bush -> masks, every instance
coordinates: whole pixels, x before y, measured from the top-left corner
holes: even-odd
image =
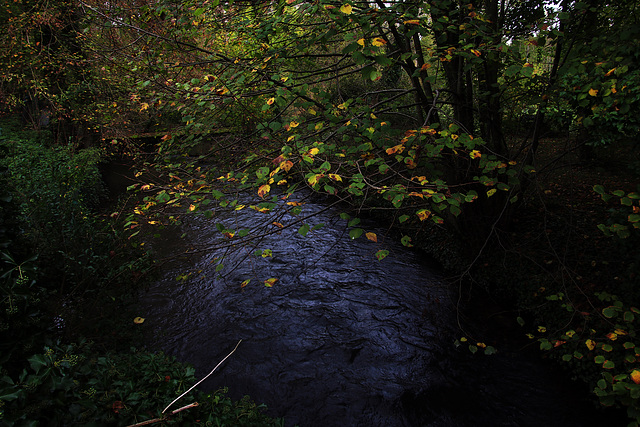
[[[89,426],[126,425],[161,417],[163,409],[195,383],[195,369],[161,353],[157,354],[132,349],[130,353],[100,355],[93,352],[90,345],[58,345],[45,348],[45,353],[33,355],[28,359],[29,365],[16,379],[6,376],[0,378],[0,422],[6,426],[29,425],[78,425]],[[180,406],[198,401],[200,405],[178,413],[166,419],[163,425],[212,425],[261,426],[278,425],[277,421],[269,418],[262,413],[264,407],[253,403],[247,398],[233,403],[225,394],[227,390],[221,390],[211,395],[194,391],[185,396],[170,409],[176,409]]]

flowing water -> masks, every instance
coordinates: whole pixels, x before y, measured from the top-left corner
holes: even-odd
[[[345,221],[323,203],[306,202],[300,215],[284,214],[276,221],[252,210],[216,210],[214,220],[195,215],[186,219],[180,229],[164,230],[159,237],[150,241],[160,257],[175,257],[162,268],[161,277],[142,298],[138,312],[145,319],[149,346],[166,352],[195,365],[200,376],[204,376],[242,339],[239,349],[199,388],[213,390],[227,385],[233,398],[249,394],[255,401],[267,403],[270,414],[285,418],[286,425],[315,426],[504,426],[547,425],[580,426],[594,416],[592,408],[580,401],[584,396],[555,378],[555,373],[535,359],[503,352],[485,357],[454,348],[453,341],[459,334],[449,292],[430,260],[385,236],[386,230],[367,225],[366,230],[377,234],[377,243],[363,237],[350,240]],[[223,223],[225,228],[258,228],[275,231],[252,243],[252,248],[219,248],[234,243],[216,230],[214,223]],[[322,223],[325,227],[310,231],[305,238],[297,232],[300,224],[286,229],[287,225],[312,212],[318,214],[306,221],[311,226]],[[252,254],[255,249],[271,249],[271,257]],[[380,262],[374,254],[384,248],[390,254]],[[222,278],[214,271],[224,254]],[[272,278],[279,279],[269,288],[264,282]]]

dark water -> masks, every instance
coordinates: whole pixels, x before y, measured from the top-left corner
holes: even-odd
[[[162,276],[144,295],[138,311],[146,320],[149,347],[163,350],[195,365],[200,376],[206,375],[242,338],[242,342],[235,354],[200,387],[211,390],[227,385],[233,398],[248,394],[256,401],[267,403],[273,416],[285,417],[286,425],[315,426],[514,426],[543,425],[576,426],[589,425],[600,416],[571,385],[558,380],[557,373],[533,358],[505,351],[487,358],[454,348],[453,341],[460,333],[455,328],[455,317],[449,291],[427,259],[386,237],[384,228],[365,227],[377,235],[378,243],[362,238],[350,240],[345,222],[323,204],[307,203],[298,217],[286,214],[277,220],[284,226],[311,212],[320,212],[306,222],[312,226],[322,222],[326,226],[303,237],[297,231],[299,224],[267,236],[247,248],[214,248],[234,242],[217,234],[214,224],[221,221],[228,228],[265,226],[260,230],[280,230],[269,216],[247,209],[236,211],[218,209],[212,221],[199,216],[188,217],[181,229],[162,231],[162,236],[150,242],[161,256],[173,256],[190,251],[196,253],[177,257],[163,267]],[[222,279],[214,272],[221,256],[226,254]],[[255,248],[272,250],[271,258],[252,255]],[[381,248],[389,251],[388,257],[379,262],[374,255]],[[272,287],[265,287],[264,280],[278,278]],[[240,287],[245,279],[252,279],[248,285]],[[175,279],[189,273],[187,280]]]

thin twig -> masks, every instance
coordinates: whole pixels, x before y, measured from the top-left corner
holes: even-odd
[[[157,418],[145,421],[128,426],[129,427],[137,427],[154,424],[160,422],[161,422],[167,419],[169,415],[174,415],[185,410],[190,408],[199,406],[199,402],[195,402],[177,409],[173,411],[168,415],[166,415],[161,418]]]
[[[214,367],[212,371],[195,384],[181,395],[169,404],[162,412],[164,414],[171,406],[185,395],[187,394],[202,382],[205,380],[221,365],[234,353],[242,341],[242,339],[240,339],[232,351]]]

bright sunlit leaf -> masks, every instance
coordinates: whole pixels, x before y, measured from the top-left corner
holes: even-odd
[[[345,14],[348,15],[352,13],[353,11],[353,10],[352,6],[348,4],[345,4],[340,7],[340,11]]]

